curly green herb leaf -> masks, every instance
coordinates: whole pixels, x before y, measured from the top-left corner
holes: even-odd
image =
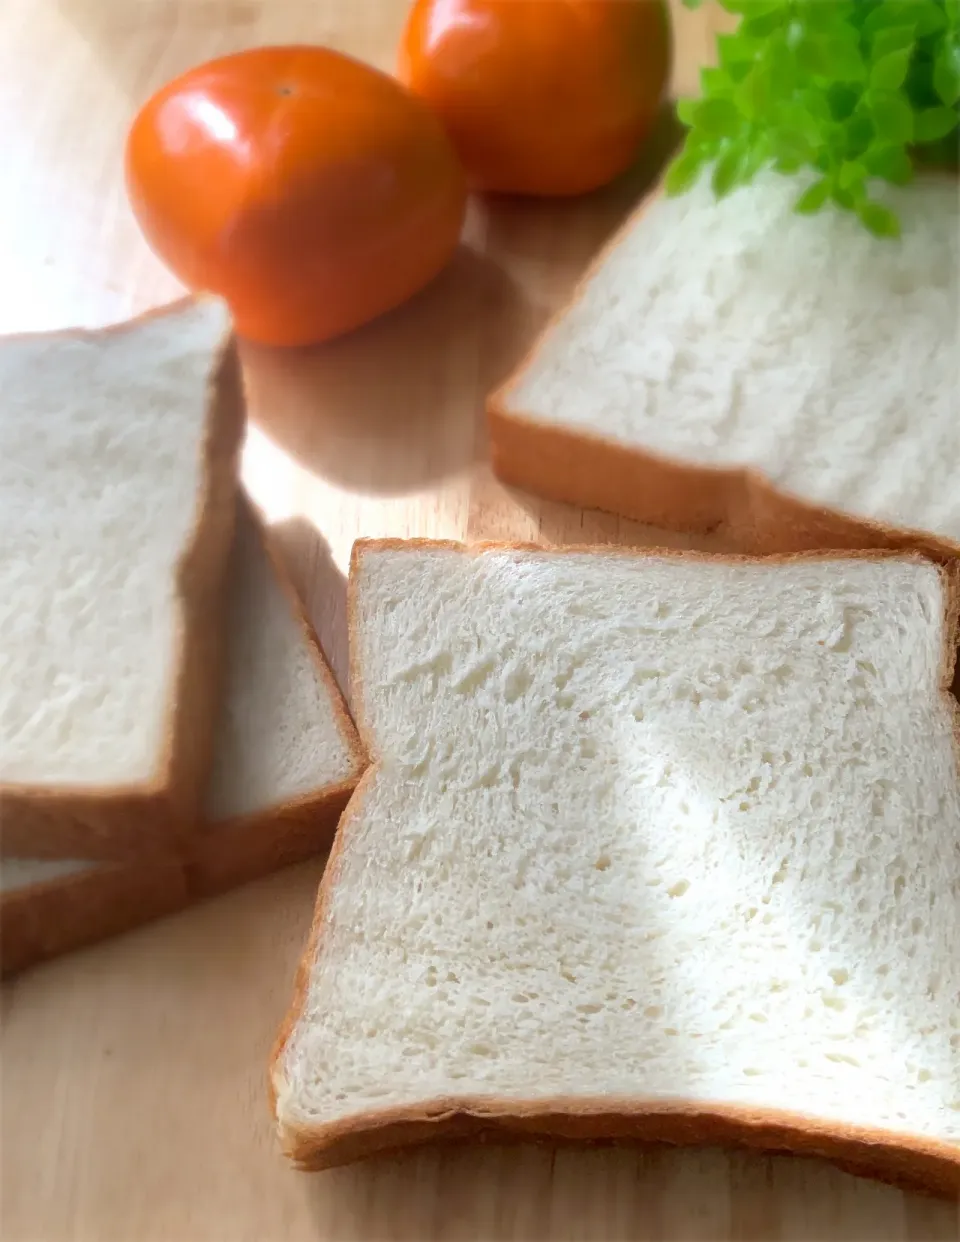
[[[701,99],[680,104],[679,116],[688,129],[684,146],[667,179],[672,193],[688,190],[710,163],[713,191],[724,196],[769,167],[788,175],[813,171],[819,176],[798,199],[797,210],[810,213],[831,204],[856,214],[868,230],[882,237],[898,236],[898,223],[890,209],[874,199],[877,179],[905,186],[912,179],[915,163],[959,163],[960,140],[960,0],[718,0],[723,8],[741,19],[736,29],[717,38],[717,64],[701,74]],[[682,0],[691,9],[702,0]]]

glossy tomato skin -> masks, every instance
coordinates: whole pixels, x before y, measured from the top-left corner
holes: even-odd
[[[341,54],[318,47],[276,47],[239,53],[204,64],[164,87],[139,112],[129,133],[126,151],[126,182],[134,214],[149,244],[188,288],[218,293],[229,302],[238,333],[270,345],[305,345],[336,337],[401,304],[431,280],[447,263],[458,243],[466,205],[465,177],[448,137],[428,108],[390,77]]]
[[[664,0],[414,0],[404,32],[399,57],[398,76],[442,117],[475,189],[514,194],[561,196],[584,193],[604,185],[629,166],[655,122],[670,70],[671,48],[669,20]]]

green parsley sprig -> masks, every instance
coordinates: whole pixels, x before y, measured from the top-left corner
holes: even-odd
[[[768,166],[790,175],[810,168],[817,176],[798,197],[796,211],[813,214],[829,202],[855,213],[876,236],[899,236],[897,215],[872,195],[872,178],[904,185],[912,179],[915,163],[957,163],[960,117],[960,0],[717,0],[725,10],[741,17],[735,32],[717,37],[718,65],[701,72],[701,98],[680,100],[677,114],[688,130],[683,148],[667,172],[667,193],[684,193],[710,165],[713,190],[721,198]],[[698,8],[705,0],[682,0],[687,7]]]

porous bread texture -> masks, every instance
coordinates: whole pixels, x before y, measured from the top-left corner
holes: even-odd
[[[156,771],[178,647],[176,569],[200,513],[210,366],[230,322],[222,303],[203,300],[173,316],[156,316],[127,329],[94,334],[37,336],[0,344],[0,385],[4,394],[0,422],[0,479],[7,553],[0,562],[0,621],[5,659],[0,744],[4,780],[40,784],[122,784],[148,781]]]
[[[250,815],[328,787],[339,786],[357,777],[357,746],[353,728],[345,715],[340,695],[298,604],[284,587],[265,544],[266,535],[247,505],[239,506],[227,604],[227,678],[217,733],[215,760],[205,802],[205,827],[211,830],[232,818]]]
[[[907,189],[877,188],[902,219],[902,240],[876,239],[851,214],[828,209],[813,217],[794,214],[797,181],[770,173],[718,202],[706,181],[679,198],[659,197],[637,210],[517,372],[490,401],[494,468],[509,482],[562,499],[625,511],[632,517],[680,525],[748,521],[735,475],[721,488],[702,471],[752,471],[780,494],[883,527],[929,533],[952,546],[960,544],[960,491],[954,478],[960,440],[960,180],[945,176],[920,178]],[[676,493],[698,486],[717,486],[717,498],[700,514],[684,495],[662,505],[654,499],[656,462],[700,473],[676,480]],[[584,454],[598,441],[640,458],[634,478],[605,490],[600,466]],[[767,504],[758,520],[787,528],[792,515]],[[554,439],[540,454],[516,441],[521,431]],[[798,546],[786,529],[768,534],[765,549]],[[835,546],[814,536],[808,546]]]
[[[360,545],[351,584],[355,707],[375,764],[347,810],[321,890],[314,931],[271,1073],[283,1145],[304,1166],[321,1167],[419,1137],[461,1116],[535,1118],[603,1114],[591,1137],[617,1136],[632,1109],[642,1139],[645,1113],[689,1107],[685,1141],[710,1140],[712,1117],[746,1117],[738,1137],[755,1143],[758,1119],[783,1124],[788,1148],[803,1130],[826,1135],[819,1149],[840,1153],[842,1133],[866,1134],[878,1169],[885,1145],[936,1154],[928,1175],[960,1178],[960,819],[954,706],[944,693],[948,574],[917,558],[739,561],[685,556]]]
[[[4,798],[5,852],[53,843],[55,853],[89,845],[94,853],[126,852],[136,816],[120,797],[136,798],[144,844],[156,845],[147,823],[150,812],[192,819],[208,770],[213,699],[219,686],[214,634],[219,628],[221,587],[229,554],[243,410],[226,306],[214,299],[197,299],[110,329],[8,338],[0,344],[0,499],[5,517],[0,568],[0,648],[4,669],[0,701],[0,784]],[[112,811],[129,826],[97,822]]]
[[[247,501],[238,505],[227,600],[226,682],[216,743],[215,760],[206,797],[206,818],[200,830],[182,842],[179,854],[124,868],[73,859],[3,858],[0,864],[0,967],[6,973],[165,913],[190,897],[200,898],[314,854],[329,844],[337,819],[365,764],[362,748],[323,653],[279,561],[271,554],[269,534]],[[140,918],[129,895],[139,892],[146,895]],[[119,907],[113,920],[105,906]]]

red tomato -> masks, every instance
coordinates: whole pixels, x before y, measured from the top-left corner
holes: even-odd
[[[404,32],[399,63],[399,76],[436,111],[447,127],[475,189],[535,195],[573,195],[599,187],[628,167],[654,123],[669,75],[671,55],[668,15],[663,0],[415,0]]]
[[[296,345],[326,340],[354,328],[402,303],[441,271],[457,245],[467,200],[464,176],[447,136],[429,109],[392,78],[335,51],[309,47],[277,47],[238,53],[198,67],[161,89],[136,116],[125,151],[127,186],[135,215],[149,244],[188,287],[217,293],[229,301],[238,333],[265,344]]]

